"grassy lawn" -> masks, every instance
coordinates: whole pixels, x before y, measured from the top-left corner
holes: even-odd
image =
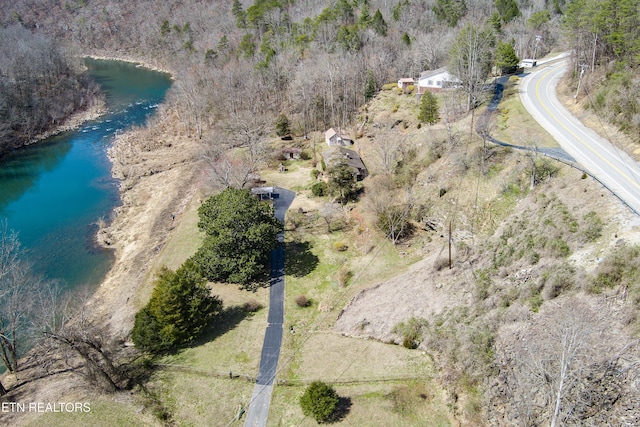
[[[55,413],[49,412],[45,413],[26,425],[33,427],[47,426],[56,427],[72,427],[81,426],[104,427],[113,427],[156,426],[161,424],[151,414],[144,414],[140,412],[141,407],[134,406],[129,403],[119,402],[117,395],[112,399],[102,397],[98,399],[81,399],[89,403],[90,412],[59,412]]]

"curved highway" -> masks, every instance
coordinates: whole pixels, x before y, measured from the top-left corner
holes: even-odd
[[[562,75],[566,72],[568,65],[568,60],[563,60],[552,65],[540,68],[523,78],[520,88],[520,97],[525,107],[538,123],[542,126],[553,136],[563,149],[573,157],[576,161],[613,191],[628,205],[637,212],[640,212],[640,167],[631,157],[585,126],[567,110],[558,100],[555,88]]]

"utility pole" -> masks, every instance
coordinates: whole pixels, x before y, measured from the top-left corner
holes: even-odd
[[[534,53],[533,58],[534,62],[536,61],[537,49],[538,44],[542,37],[541,35],[537,35],[536,37],[536,41],[534,49]]]
[[[451,224],[451,220],[449,221],[448,240],[448,255],[449,269],[452,269],[452,260],[451,249],[452,237]]]
[[[581,66],[581,71],[580,73],[578,86],[576,92],[575,96],[574,94],[574,99],[576,99],[577,98],[581,83],[582,78],[586,67],[587,67],[586,64],[583,63],[579,66]]]

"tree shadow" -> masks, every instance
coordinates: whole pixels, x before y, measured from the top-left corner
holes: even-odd
[[[306,241],[291,241],[285,243],[285,274],[297,277],[303,277],[315,270],[319,263],[319,258],[311,252],[312,244]]]
[[[232,330],[240,323],[244,320],[253,317],[254,312],[249,311],[243,306],[238,305],[225,308],[215,318],[211,324],[200,337],[191,342],[190,347],[194,347],[202,345],[214,340],[219,337]]]
[[[349,413],[352,405],[352,401],[350,397],[346,397],[340,396],[337,406],[331,418],[327,423],[337,423],[342,421]]]

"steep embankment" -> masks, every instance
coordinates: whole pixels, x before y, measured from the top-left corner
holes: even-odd
[[[157,117],[145,128],[132,131],[118,137],[109,153],[113,163],[113,176],[121,180],[121,191],[122,205],[115,210],[115,217],[110,225],[98,233],[99,243],[115,249],[115,264],[95,294],[96,315],[110,324],[115,335],[126,337],[131,330],[134,315],[144,302],[138,299],[142,287],[148,282],[150,269],[154,259],[166,241],[171,231],[178,223],[184,210],[196,193],[200,170],[197,166],[199,149],[197,141],[179,133],[171,110],[162,107]]]

